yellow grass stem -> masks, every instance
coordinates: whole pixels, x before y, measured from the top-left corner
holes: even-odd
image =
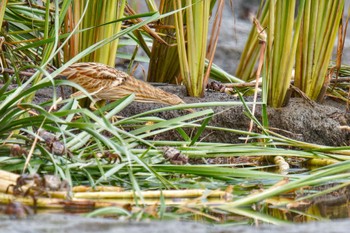
[[[7,171],[1,170],[0,171],[0,178],[1,180],[5,180],[13,182],[17,182],[16,181],[19,176],[18,174],[12,173]]]
[[[152,191],[141,191],[140,194],[144,199],[151,198],[159,198],[162,196],[165,198],[191,198],[200,197],[204,195],[211,197],[223,197],[228,194],[224,191],[211,191],[199,189],[193,189],[191,190],[168,190],[158,191],[160,190]],[[87,192],[73,193],[73,197],[77,199],[110,199],[131,198],[135,198],[135,194],[139,194],[132,191],[125,191],[123,192]]]
[[[298,16],[295,20],[295,13],[296,0],[288,1],[283,1],[277,0],[275,5],[273,1],[270,1],[270,28],[268,38],[268,46],[267,50],[269,51],[268,72],[268,83],[269,87],[268,94],[268,104],[274,107],[281,107],[285,100],[286,93],[290,83],[295,59],[297,44],[304,5],[304,1],[299,2]]]
[[[134,199],[99,199],[101,200],[83,199],[63,200],[59,198],[55,198],[37,197],[37,207],[41,208],[50,209],[56,209],[73,208],[76,210],[80,209],[82,210],[91,211],[91,209],[96,208],[111,207],[130,208],[130,205],[135,205],[136,203]],[[165,199],[164,202],[167,206],[185,206],[189,207],[193,205],[196,209],[202,206],[215,205],[222,205],[227,204],[227,200],[220,198],[212,198],[208,199],[203,203],[201,200],[184,198],[185,199]],[[19,202],[25,205],[33,206],[33,199],[30,197],[16,197],[10,194],[0,193],[0,204],[7,204],[14,201]],[[160,204],[159,198],[155,199],[145,199],[142,204],[149,205],[155,205]]]
[[[104,191],[111,192],[111,191],[115,192],[119,192],[124,191],[124,189],[120,187],[112,186],[97,186],[93,188],[88,186],[74,186],[72,189],[73,192],[95,192]]]
[[[185,205],[187,206],[194,202],[198,207],[198,200],[200,203],[203,196],[208,198],[207,204],[224,204],[230,195],[228,192],[217,190],[212,191],[199,189],[185,190],[143,191],[136,194],[132,191],[123,191],[123,189],[119,187],[107,186],[97,186],[92,192],[92,188],[84,186],[77,186],[72,188],[72,192],[71,200],[67,200],[67,191],[48,191],[48,197],[37,196],[37,207],[46,208],[62,208],[72,206],[75,208],[98,208],[112,206],[118,206],[122,207],[126,204],[134,205],[138,194],[142,196],[146,205],[151,205],[159,203],[159,198],[164,197],[165,198],[164,202],[168,205]],[[19,202],[23,204],[33,206],[33,199],[31,196],[25,197],[13,196],[11,187],[8,194],[5,193],[9,185],[14,185],[19,175],[1,170],[0,171],[0,203],[6,204],[15,201]],[[22,187],[24,192],[31,186],[27,185]],[[179,201],[174,201],[174,197],[183,199]],[[91,199],[99,199],[97,201]]]
[[[340,162],[334,159],[311,159],[309,160],[308,160],[304,163],[308,166],[316,166],[320,167],[329,165],[337,163],[338,163]]]
[[[324,97],[322,94],[328,85],[327,77],[328,67],[331,58],[333,47],[337,33],[344,6],[344,0],[329,1],[325,0],[316,1],[306,0],[305,10],[303,16],[303,23],[301,33],[298,42],[298,53],[296,61],[295,85],[305,93],[310,98],[314,100],[320,100]]]
[[[69,48],[65,48],[65,52],[69,52],[65,56],[65,60],[68,60],[76,55],[76,54],[97,42],[116,34],[121,30],[121,22],[108,23],[123,17],[124,9],[126,4],[126,0],[110,0],[104,1],[94,0],[90,0],[89,3],[87,12],[84,17],[82,22],[79,26],[79,30],[81,30],[95,26],[100,26],[83,32],[82,33],[76,34],[70,39]],[[103,46],[92,53],[83,58],[82,61],[94,61],[109,65],[114,67],[116,54],[117,53],[118,39],[117,39],[112,42]],[[68,32],[73,29],[76,24],[82,16],[83,10],[87,3],[87,0],[78,0],[72,2],[72,9],[69,11],[65,20],[66,24],[66,29]],[[103,26],[98,25],[107,24]]]
[[[159,201],[159,197],[170,198],[198,198],[203,197],[213,198],[218,202],[217,198],[221,199],[225,199],[231,194],[227,192],[219,190],[213,190],[213,191],[201,189],[175,190],[169,190],[141,191],[138,193],[131,191],[123,191],[123,189],[119,187],[109,186],[96,186],[92,192],[92,188],[84,186],[77,186],[72,188],[72,201],[86,201],[86,199],[99,199],[107,201],[106,199],[133,199],[141,196],[145,199],[156,199]],[[6,171],[0,170],[0,203],[7,203],[15,198],[12,194],[12,188],[9,189],[9,194],[4,194],[9,186],[10,185],[15,185],[19,175]],[[67,191],[48,191],[50,198],[37,197],[39,207],[45,207],[52,204],[56,207],[62,205],[61,201],[67,199]],[[23,197],[25,198],[16,198],[16,200],[26,204],[32,205],[32,198]],[[24,193],[30,185],[22,186]],[[112,200],[111,203],[115,203]]]
[[[0,203],[5,204],[15,201],[16,201],[29,206],[33,205],[33,199],[30,197],[15,197],[14,195],[8,194],[0,193]],[[60,206],[64,207],[58,203],[62,201],[61,199],[45,198],[37,198],[37,207],[54,208],[59,208]]]
[[[7,0],[0,0],[0,25],[2,28],[2,25],[5,13],[7,2]]]
[[[204,93],[204,87],[205,62],[207,42],[210,8],[210,1],[186,0],[185,7],[180,0],[174,1],[174,9],[180,9],[184,6],[184,11],[179,11],[175,13],[175,17],[176,35],[178,43],[178,49],[180,64],[181,75],[187,88],[187,90],[190,96],[201,97]],[[184,17],[186,22],[186,32],[184,28]]]
[[[186,46],[185,33],[184,26],[183,15],[182,11],[179,11],[175,13],[175,23],[177,44],[179,57],[180,69],[182,78],[185,85],[190,96],[193,96],[193,89],[191,79],[191,75],[189,67],[188,56],[186,52]],[[181,0],[175,0],[174,3],[174,9],[181,9],[182,5]]]
[[[0,181],[0,193],[5,193],[7,191],[10,193],[12,193],[12,188],[9,188],[9,186],[14,184],[17,182],[13,181],[12,181],[1,178]]]

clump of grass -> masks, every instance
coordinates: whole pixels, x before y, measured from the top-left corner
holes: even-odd
[[[344,2],[343,0],[337,1],[321,1],[311,5],[311,1],[306,1],[305,9],[303,15],[303,22],[298,41],[298,45],[295,70],[295,85],[313,100],[322,100],[329,84],[329,78],[327,74],[332,54],[334,44],[338,29],[339,24],[343,14]],[[327,14],[327,18],[323,16]]]

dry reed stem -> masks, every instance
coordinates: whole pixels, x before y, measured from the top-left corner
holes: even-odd
[[[211,191],[199,189],[194,189],[190,190],[171,190],[157,191],[141,191],[140,195],[144,198],[158,198],[162,196],[166,198],[192,198],[199,197],[203,195],[210,197],[224,197],[227,193],[223,191]],[[82,198],[87,199],[107,199],[112,198],[110,199],[127,198],[135,198],[135,192],[131,191],[125,191],[123,192],[83,192],[73,193],[73,197],[78,199]]]
[[[91,209],[97,208],[110,207],[115,206],[123,208],[130,208],[130,204],[132,206],[136,204],[134,198],[126,199],[128,198],[120,199],[102,199],[98,200],[84,199],[79,199],[65,200],[58,198],[37,197],[37,208],[55,209],[59,209],[70,208],[75,210],[80,209],[84,209],[87,211],[91,211]],[[221,198],[213,198],[207,199],[204,203],[200,199],[176,198],[168,198],[163,201],[168,206],[178,206],[195,207],[213,205],[220,205],[227,204],[227,201]],[[0,193],[0,204],[7,204],[16,201],[28,206],[33,206],[33,199],[30,197],[17,197],[11,194]],[[146,199],[141,203],[148,206],[152,205],[156,205],[160,204],[160,199]]]
[[[110,186],[97,186],[94,188],[87,186],[76,186],[72,188],[73,193],[74,192],[107,192],[120,192],[124,191],[124,189],[120,187]]]
[[[9,181],[16,182],[17,179],[20,175],[6,171],[2,170],[0,170],[0,180],[5,180]]]
[[[122,187],[104,186],[99,186],[95,187],[96,192],[91,192],[92,188],[85,186],[77,186],[72,188],[72,200],[67,201],[67,191],[48,191],[48,197],[37,196],[37,207],[48,208],[63,208],[72,206],[75,208],[98,208],[110,206],[114,206],[135,205],[135,193],[132,191],[123,191]],[[168,205],[184,205],[188,206],[202,204],[202,197],[208,198],[204,204],[222,204],[227,203],[226,198],[229,194],[228,192],[217,190],[212,191],[199,189],[193,189],[191,190],[175,190],[153,191],[141,191],[141,194],[144,199],[143,204],[150,205],[158,204],[161,196],[165,198],[164,202]],[[14,201],[20,202],[26,205],[33,205],[33,201],[32,197],[20,197],[12,195],[12,188],[8,189],[9,194],[5,193],[10,185],[15,185],[19,175],[6,171],[0,170],[0,203],[5,204]],[[31,185],[27,185],[22,187],[24,193]],[[91,199],[99,199],[98,201]]]
[[[12,193],[12,188],[9,188],[9,189],[7,188],[11,185],[14,185],[16,182],[11,181],[0,178],[0,193],[5,193],[7,190],[8,189],[8,192],[11,193]]]

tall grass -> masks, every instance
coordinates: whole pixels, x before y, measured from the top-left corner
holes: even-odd
[[[314,100],[320,100],[322,99],[329,84],[328,68],[340,20],[342,16],[344,1],[320,1],[316,3],[310,0],[300,1],[297,11],[294,1],[280,1],[263,1],[258,19],[264,28],[265,26],[268,33],[268,46],[265,61],[268,71],[266,74],[268,87],[268,105],[275,107],[281,107],[286,101],[286,94],[292,75],[291,71],[295,64],[295,85],[309,97]],[[249,80],[253,78],[255,70],[258,53],[258,36],[253,28],[251,32],[236,72],[237,76],[245,80]]]
[[[321,0],[316,2],[310,1],[306,1],[305,9],[303,15],[303,21],[301,31],[298,40],[298,45],[295,69],[295,85],[313,100],[322,100],[329,84],[328,68],[331,58],[335,40],[338,30],[338,26],[343,15],[344,0],[330,1]]]
[[[295,59],[297,44],[305,1],[299,1],[298,16],[295,16],[296,1],[275,1],[270,1],[269,8],[269,23],[267,45],[268,56],[266,61],[268,69],[267,77],[268,89],[268,104],[273,107],[281,107],[284,103],[287,91],[289,87],[292,76],[292,71],[295,63]]]
[[[102,1],[90,0],[80,0],[76,1],[73,1],[65,18],[65,32],[71,32],[75,27],[81,32],[76,34],[71,38],[70,43],[65,46],[65,60],[68,60],[76,55],[76,54],[94,44],[108,37],[110,37],[116,34],[120,31],[122,22],[116,20],[123,18],[126,1],[124,0]],[[102,63],[114,67],[117,52],[118,38],[117,38],[82,59],[82,61],[93,61]],[[83,11],[86,6],[87,8],[86,12]],[[84,29],[90,29],[88,30],[82,30]]]
[[[174,1],[174,9],[179,10],[183,8],[185,9],[182,11],[177,11],[175,14],[175,20],[176,34],[180,64],[181,76],[190,96],[201,97],[204,95],[205,83],[204,84],[206,50],[207,44],[208,26],[210,10],[210,1],[186,1],[186,4],[182,4],[182,0]],[[186,30],[183,28],[186,23]]]

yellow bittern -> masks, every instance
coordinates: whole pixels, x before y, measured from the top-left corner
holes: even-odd
[[[109,66],[100,63],[88,62],[84,62],[80,63],[76,63],[70,66],[61,73],[61,75],[66,76],[68,80],[78,84],[92,94],[96,100],[116,100],[131,94],[135,93],[135,101],[142,102],[147,102],[160,103],[170,105],[175,105],[184,103],[184,101],[176,95],[166,92],[147,83],[131,76],[124,72],[115,69]]]

